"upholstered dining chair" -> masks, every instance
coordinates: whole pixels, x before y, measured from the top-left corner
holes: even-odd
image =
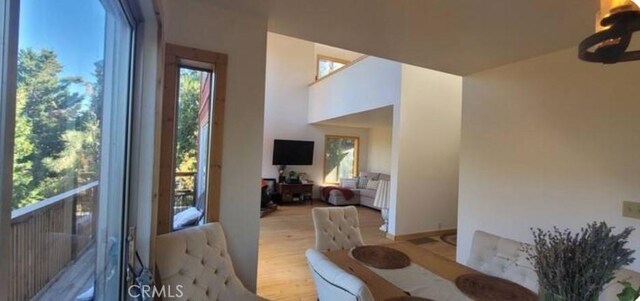
[[[170,300],[227,300],[231,301],[240,300],[263,300],[245,288],[236,275],[230,258],[227,249],[225,236],[222,227],[219,223],[211,223],[161,235],[156,238],[156,265],[161,284],[166,290],[170,289],[177,298]],[[181,294],[176,294],[180,284]]]
[[[314,281],[319,301],[331,301],[335,300],[348,301],[374,301],[373,296],[369,289],[364,282],[355,276],[341,269],[320,252],[313,249],[307,249],[306,254],[307,259]]]
[[[528,261],[524,248],[526,244],[481,231],[475,231],[472,242],[470,256],[467,262],[467,266],[489,275],[509,280],[519,284],[529,289],[534,292],[538,292],[538,280],[534,269]]]
[[[470,255],[467,265],[483,273],[512,281],[517,283],[535,292],[538,292],[538,278],[532,265],[528,262],[526,254],[522,248],[528,245],[517,241],[501,237],[482,231],[475,231],[472,242]],[[598,300],[601,301],[610,301],[618,299],[616,295],[622,291],[623,287],[619,282],[624,281],[630,282],[634,288],[640,285],[640,273],[625,269],[621,269],[616,272],[615,278],[610,283],[606,285]]]
[[[318,207],[313,209],[312,212],[315,230],[315,249],[322,252],[349,249],[364,244],[360,230],[357,209],[353,206],[345,207]]]

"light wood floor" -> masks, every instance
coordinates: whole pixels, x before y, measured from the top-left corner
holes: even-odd
[[[317,300],[314,284],[306,262],[305,251],[314,246],[315,242],[313,223],[311,215],[312,205],[288,205],[279,207],[277,211],[261,219],[261,223],[259,247],[258,282],[257,293],[262,297],[272,300]],[[359,219],[363,238],[366,244],[380,244],[393,242],[386,238],[384,232],[377,230],[383,222],[379,211],[364,207],[358,207]],[[455,247],[441,242],[427,244],[422,246],[455,261]],[[326,205],[316,201],[313,207]]]

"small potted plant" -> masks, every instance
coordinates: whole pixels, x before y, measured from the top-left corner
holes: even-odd
[[[626,247],[628,238],[634,228],[625,228],[621,233],[613,234],[613,227],[609,227],[605,222],[598,223],[594,222],[581,229],[579,233],[574,234],[567,230],[562,231],[555,227],[550,231],[545,231],[541,229],[533,230],[534,244],[525,250],[537,273],[540,289],[540,300],[549,301],[597,301],[605,285],[614,279],[615,272],[622,267],[634,261],[633,255],[634,251]]]

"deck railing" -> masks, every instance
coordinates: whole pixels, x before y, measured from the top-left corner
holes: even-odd
[[[197,172],[176,172],[175,175],[174,199],[173,208],[175,214],[184,210],[188,208],[196,205],[196,198],[197,176]]]
[[[76,258],[89,245],[95,240],[98,203],[98,196],[99,182],[95,181],[29,206],[12,211],[10,235],[10,288],[8,300],[29,300],[51,281],[65,266]]]

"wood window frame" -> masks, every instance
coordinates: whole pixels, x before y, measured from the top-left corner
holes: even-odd
[[[351,61],[344,59],[329,56],[323,55],[317,55],[316,60],[316,80],[319,80],[323,78],[328,76],[334,72],[338,71],[337,70],[330,73],[322,77],[320,77],[319,73],[320,69],[319,67],[321,59],[322,60],[326,60],[330,61],[344,64],[345,66],[341,67],[343,68],[351,63]]]
[[[360,137],[356,136],[338,135],[325,135],[324,147],[323,154],[323,182],[326,184],[338,184],[340,180],[338,178],[338,182],[325,182],[327,172],[326,155],[328,140],[332,138],[340,138],[345,139],[343,138],[351,139],[355,140],[355,148],[354,173],[353,177],[358,176],[359,172],[360,148]]]
[[[172,201],[174,184],[173,179],[175,164],[175,131],[176,113],[178,102],[178,92],[179,71],[181,67],[194,67],[203,69],[201,64],[210,65],[209,71],[215,75],[212,83],[214,87],[211,103],[213,110],[212,120],[210,124],[209,135],[207,188],[205,210],[205,222],[219,222],[222,159],[224,118],[226,91],[227,69],[228,58],[226,54],[166,43],[165,48],[162,111],[160,141],[160,155],[158,200],[157,235],[171,232],[173,218]]]
[[[0,140],[4,142],[0,144],[0,201],[0,236],[4,238],[10,238],[11,229],[11,206],[13,178],[13,163],[15,120],[15,111],[17,80],[18,42],[19,1],[0,0],[0,42],[3,46],[0,50]],[[0,247],[0,296],[9,296],[11,278],[9,270],[10,245],[12,244],[8,239]]]

